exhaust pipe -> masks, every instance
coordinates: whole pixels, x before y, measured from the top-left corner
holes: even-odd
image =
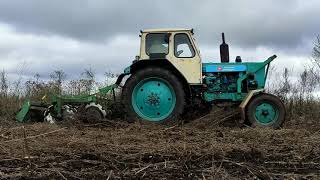
[[[221,45],[220,46],[220,52],[221,62],[224,63],[228,63],[229,61],[229,48],[228,44],[225,43],[225,37],[223,32],[222,35],[222,41],[223,41]]]

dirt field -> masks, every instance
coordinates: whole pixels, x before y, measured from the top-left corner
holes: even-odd
[[[179,126],[169,126],[134,123],[130,124],[119,121],[87,125],[83,124],[70,125],[65,123],[52,125],[44,123],[30,124],[3,123],[0,127],[0,173],[1,179],[131,179],[243,179],[299,179],[303,178],[310,179],[320,179],[320,123],[305,124],[300,121],[287,122],[282,130],[242,128],[213,122],[209,120],[199,120]]]

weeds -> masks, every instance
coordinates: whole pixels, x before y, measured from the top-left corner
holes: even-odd
[[[18,78],[16,81],[12,82],[9,81],[7,72],[3,69],[0,73],[0,117],[2,117],[2,121],[7,120],[11,120],[19,109],[25,99],[29,99],[33,101],[40,101],[44,95],[52,94],[73,95],[78,95],[89,94],[93,92],[99,84],[95,79],[95,75],[94,71],[90,68],[89,68],[80,73],[80,78],[75,80],[67,80],[67,74],[62,70],[56,70],[50,73],[49,74],[50,80],[41,80],[44,78],[39,74],[37,73],[32,77],[23,82],[23,70],[18,70]],[[114,77],[114,73],[107,73],[105,79],[109,81]],[[111,104],[108,101],[107,104]]]
[[[238,128],[218,127],[210,121],[193,122],[178,126],[166,127],[156,124],[140,124],[140,122],[129,124],[125,122],[117,121],[87,125],[81,124],[73,124],[69,127],[61,127],[57,124],[51,125],[42,123],[10,128],[0,126],[0,172],[1,178],[10,178],[71,179],[210,179],[319,179],[320,165],[319,132],[320,102],[317,94],[319,83],[318,65],[315,63],[320,62],[320,51],[315,50],[313,59],[314,67],[306,67],[304,71],[299,74],[297,80],[291,79],[293,71],[286,68],[282,72],[278,81],[269,83],[268,91],[282,97],[287,109],[288,119],[284,129],[279,130],[251,128],[240,129]],[[81,79],[66,81],[63,71],[56,71],[49,81],[42,81],[39,74],[25,82],[25,87],[23,93],[20,88],[10,91],[10,83],[4,70],[0,74],[0,116],[6,116],[19,107],[19,103],[25,98],[39,99],[44,93],[55,92],[74,95],[88,93],[98,84],[95,80],[95,74],[90,70],[83,73]],[[13,87],[19,87],[23,80],[19,78]],[[320,46],[316,47],[320,50]]]
[[[99,86],[105,84],[96,82],[96,75],[93,69],[90,66],[80,73],[80,79],[67,80],[67,74],[62,70],[56,70],[48,74],[51,79],[44,81],[41,75],[37,73],[32,77],[24,82],[22,77],[24,73],[24,69],[19,67],[18,74],[18,79],[13,82],[9,82],[7,73],[4,69],[0,73],[0,116],[9,116],[15,113],[19,108],[23,100],[27,98],[33,100],[40,100],[44,95],[52,93],[57,94],[71,95],[90,94]],[[293,121],[298,120],[308,121],[312,122],[320,118],[320,101],[318,95],[320,95],[319,85],[320,80],[320,76],[319,72],[320,68],[320,37],[317,37],[310,62],[310,66],[306,66],[303,72],[299,74],[294,74],[294,69],[285,68],[279,71],[276,68],[272,67],[269,72],[274,74],[277,73],[281,73],[280,78],[277,77],[277,82],[269,78],[267,88],[268,91],[282,98],[285,104],[287,111],[287,120]],[[110,72],[105,72],[105,83],[111,84],[117,74]]]

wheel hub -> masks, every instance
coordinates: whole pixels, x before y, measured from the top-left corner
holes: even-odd
[[[157,93],[153,92],[151,92],[151,94],[147,96],[147,104],[151,106],[159,106],[160,104],[160,98]]]
[[[265,103],[262,103],[256,107],[255,117],[258,123],[263,124],[268,124],[274,122],[278,117],[279,113],[277,109],[273,104],[268,102],[263,102]]]
[[[263,110],[262,113],[262,115],[267,116],[269,114],[268,110]]]

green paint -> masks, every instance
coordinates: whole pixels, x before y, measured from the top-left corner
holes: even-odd
[[[54,108],[53,116],[54,114],[57,118],[62,116],[62,106],[66,104],[78,104],[76,105],[87,104],[93,102],[97,102],[97,97],[106,95],[108,93],[118,87],[118,85],[114,84],[113,85],[107,86],[99,89],[99,92],[95,94],[87,95],[67,96],[69,95],[57,95],[53,94],[49,95],[49,102],[47,103],[43,101],[42,101],[38,103],[32,102],[32,103],[28,100],[25,101],[22,106],[21,110],[17,113],[16,118],[17,122],[26,122],[27,118],[27,115],[31,108],[36,107],[41,107],[46,108],[50,105],[54,105],[53,110]]]
[[[253,62],[231,63],[203,63],[202,66],[203,70],[207,66],[213,65],[224,66],[241,65],[246,66],[246,71],[240,72],[238,72],[238,78],[236,79],[236,83],[230,83],[228,86],[227,90],[218,91],[214,91],[220,88],[220,84],[217,84],[217,86],[211,87],[208,86],[208,90],[207,91],[203,93],[204,100],[208,102],[214,101],[217,100],[223,100],[240,101],[244,100],[247,94],[247,92],[243,92],[243,88],[242,86],[243,82],[247,80],[249,74],[254,74],[255,79],[253,79],[257,82],[257,86],[256,89],[264,89],[267,75],[266,67],[268,69],[269,65],[276,57],[275,55],[268,58],[268,59],[263,62]],[[220,74],[226,74],[231,72],[220,72]],[[210,84],[207,82],[203,82],[208,84]],[[213,78],[215,78],[214,75]],[[210,80],[209,77],[208,80]]]
[[[258,123],[263,125],[267,125],[273,123],[278,119],[279,113],[277,107],[276,108],[273,104],[266,102],[265,102],[258,105],[255,110],[255,118]]]
[[[168,117],[173,111],[175,107],[176,103],[176,96],[174,91],[170,84],[163,79],[154,77],[145,79],[137,84],[134,89],[132,96],[132,105],[136,113],[142,118],[146,120],[156,122],[161,121]]]
[[[204,92],[204,97],[205,101],[210,102],[216,100],[224,100],[239,101],[243,100],[247,94],[248,93],[212,93]]]
[[[31,104],[29,100],[26,100],[23,104],[20,111],[16,114],[16,120],[19,122],[23,122],[27,121],[27,113],[29,112],[31,105]]]
[[[127,66],[124,70],[125,75],[126,74],[130,74],[131,68],[131,66],[128,67]]]
[[[99,89],[99,93],[103,95],[107,94],[108,93],[112,90],[118,87],[118,85],[117,84],[113,84],[113,85],[106,86]]]

